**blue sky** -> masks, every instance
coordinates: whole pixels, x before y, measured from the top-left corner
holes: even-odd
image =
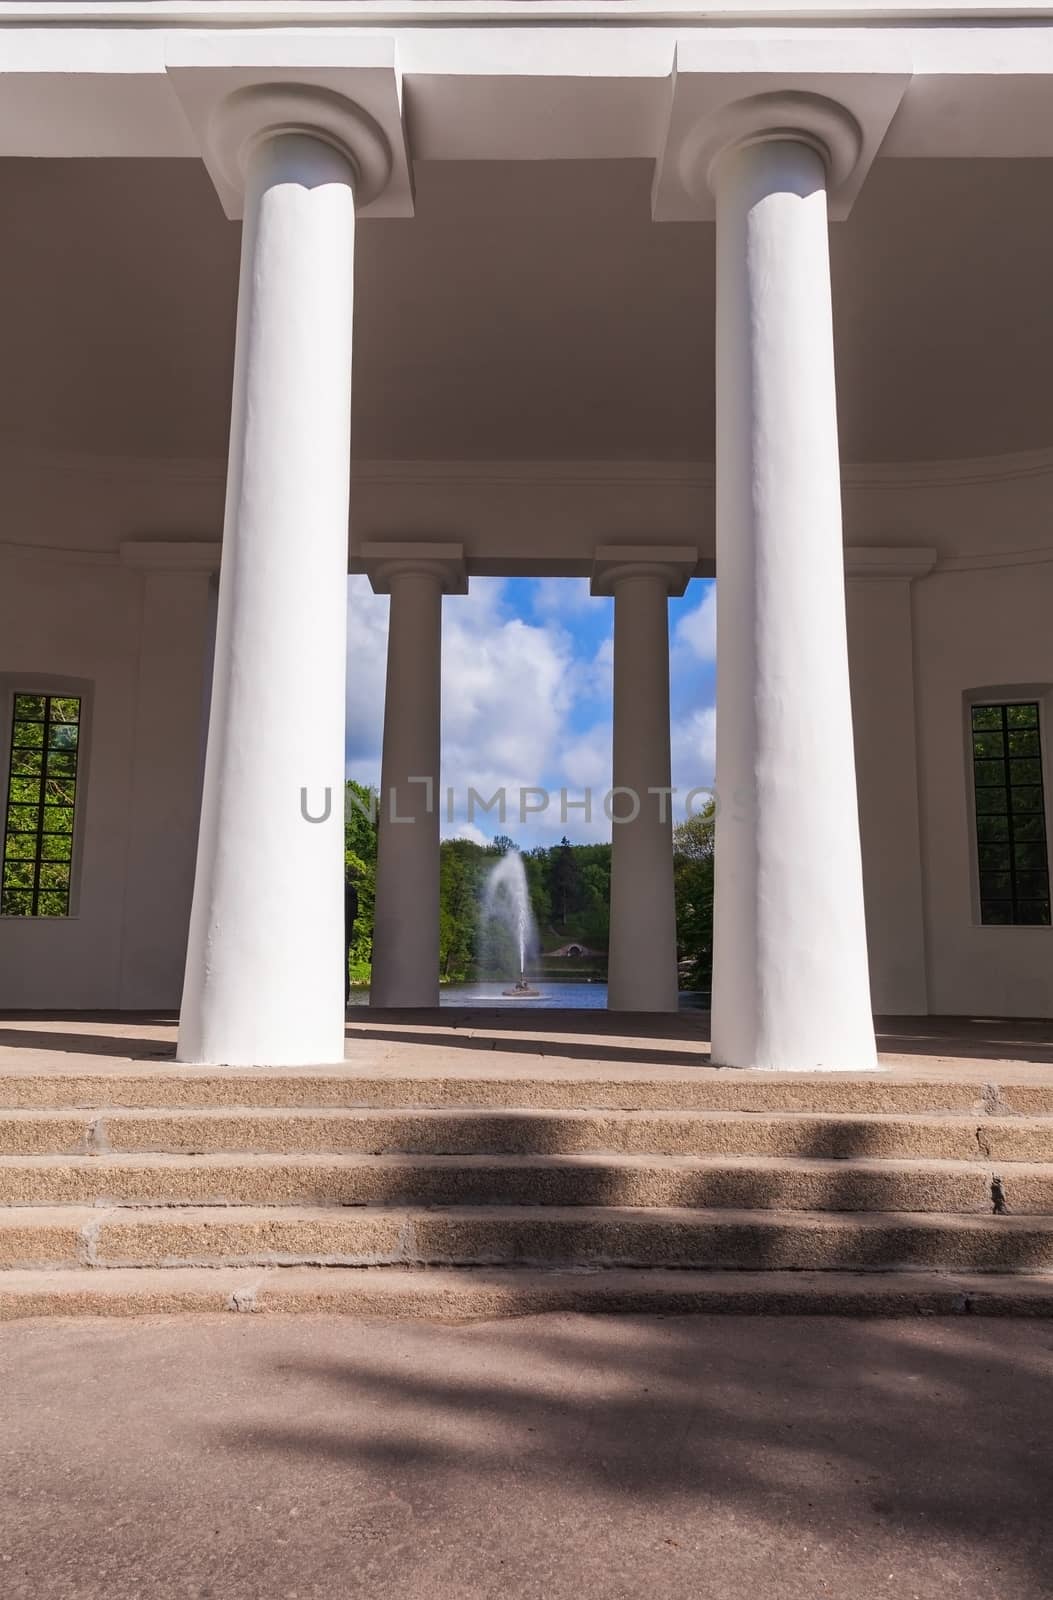
[[[610,838],[602,803],[611,781],[611,670],[613,601],[589,596],[586,579],[474,579],[469,596],[445,598],[443,624],[443,834],[484,838],[507,832],[523,847],[556,842],[564,832],[573,840]],[[684,597],[670,601],[673,782],[680,791],[673,814],[680,816],[688,789],[712,783],[715,685],[715,587],[710,580],[693,580]],[[349,579],[347,775],[369,784],[379,783],[388,600],[373,595],[365,578]],[[550,796],[546,809],[521,821],[521,790],[543,787]],[[469,815],[469,788],[487,799],[504,788],[507,808],[505,821],[476,804]],[[573,805],[562,815],[560,791],[572,802],[592,794],[592,819]]]

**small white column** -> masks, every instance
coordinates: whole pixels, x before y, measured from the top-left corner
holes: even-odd
[[[697,562],[697,552],[686,548],[610,546],[597,550],[591,592],[614,596],[613,775],[610,809],[612,825],[611,895],[608,976],[608,1008],[616,1011],[675,1012],[678,1002],[676,927],[672,842],[668,603],[670,594],[682,594]]]
[[[821,127],[768,134],[758,127],[719,155],[709,171],[717,202],[717,579],[719,656],[716,760],[717,812],[712,1050],[715,1063],[778,1069],[861,1069],[876,1065],[870,1003],[848,668],[827,213],[827,138],[838,129],[836,109],[823,102]],[[845,120],[845,147],[855,136]]]
[[[443,593],[468,593],[461,546],[453,545],[367,545],[362,552],[374,591],[390,594],[390,603],[370,1002],[373,1007],[428,1008],[439,1005],[439,979],[441,619]]]
[[[352,152],[338,148],[333,134],[248,129],[266,107],[237,97],[234,116],[246,177],[230,451],[219,595],[216,652],[198,853],[177,1055],[182,1062],[292,1065],[344,1059],[343,904],[344,690],[356,168]],[[297,101],[298,118],[310,123],[310,103]]]

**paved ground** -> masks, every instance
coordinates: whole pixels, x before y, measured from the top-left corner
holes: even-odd
[[[1037,1600],[1053,1591],[1053,1328],[1046,1324],[976,1320],[859,1323],[821,1319],[599,1319],[552,1317],[462,1327],[235,1316],[189,1321],[19,1323],[0,1328],[0,1592],[6,1600],[220,1599],[512,1600],[587,1595],[613,1600],[711,1597],[715,1600],[875,1600]]]
[[[432,1011],[350,1010],[346,1028],[345,1058],[350,1069],[382,1074],[493,1073],[496,1064],[508,1076],[534,1076],[542,1059],[570,1079],[577,1075],[595,1077],[597,1069],[636,1074],[641,1068],[658,1077],[727,1070],[709,1068],[709,1015],[695,1010],[666,1015],[595,1011],[463,1010],[451,1007]],[[1053,1073],[1053,1020],[944,1017],[875,1018],[880,1064],[887,1075],[913,1078],[1049,1082]],[[171,1014],[0,1012],[0,1072],[102,1074],[134,1064],[146,1073],[174,1060],[178,1020]]]

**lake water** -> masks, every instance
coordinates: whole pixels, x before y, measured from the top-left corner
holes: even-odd
[[[440,1006],[462,1008],[495,1006],[535,1010],[568,1009],[602,1010],[607,1006],[607,984],[602,982],[568,982],[556,983],[539,980],[535,986],[541,990],[540,998],[532,999],[505,996],[502,991],[510,987],[510,982],[480,982],[443,986],[440,991]],[[680,1010],[700,1010],[708,1007],[708,995],[684,990],[680,995]],[[353,1005],[367,1005],[369,1000],[368,990],[353,990],[349,1001]]]

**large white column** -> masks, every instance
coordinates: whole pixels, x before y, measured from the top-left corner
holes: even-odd
[[[375,592],[390,594],[388,643],[370,1006],[411,1008],[434,1007],[439,1004],[439,977],[441,622],[443,592],[468,592],[460,546],[420,545],[365,546],[363,553]]]
[[[248,148],[230,447],[214,676],[195,886],[177,1054],[182,1062],[289,1065],[342,1060],[344,1039],[343,938],[344,706],[352,317],[355,223],[354,170],[351,155],[309,132],[263,132]]]
[[[678,1002],[676,931],[672,841],[668,604],[670,593],[682,593],[698,559],[695,550],[612,546],[597,550],[592,593],[614,595],[613,747],[611,896],[607,1007],[620,1011],[675,1012]]]
[[[797,1069],[861,1069],[876,1064],[870,1004],[848,670],[827,214],[827,154],[811,132],[766,134],[758,128],[750,139],[722,151],[710,171],[717,204],[717,574],[719,651],[716,768],[717,784],[713,1060],[731,1066]]]

